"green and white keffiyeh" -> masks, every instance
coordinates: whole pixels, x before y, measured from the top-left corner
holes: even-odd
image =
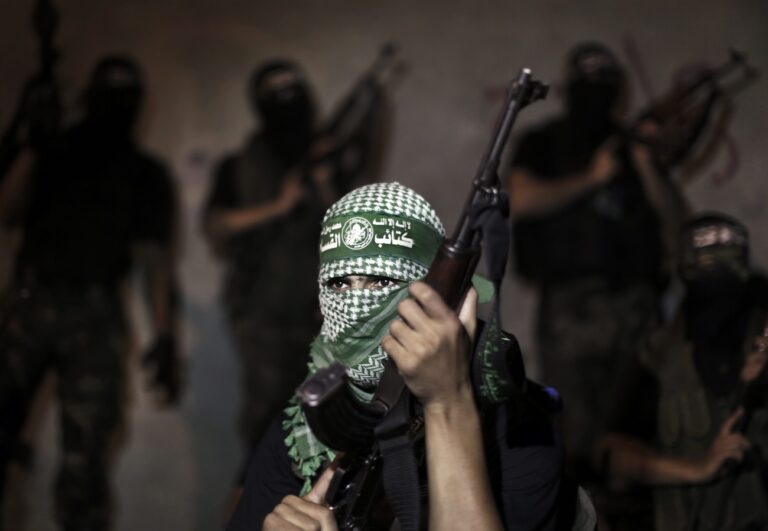
[[[320,243],[319,298],[323,321],[321,332],[311,346],[310,374],[335,362],[345,365],[353,389],[362,400],[369,400],[383,372],[386,355],[379,344],[397,313],[397,304],[407,296],[407,285],[425,276],[433,258],[445,235],[444,229],[434,210],[424,198],[412,190],[398,183],[378,183],[359,188],[344,196],[327,211],[322,223]],[[311,488],[311,480],[326,461],[333,458],[333,453],[313,437],[295,397],[286,411],[288,419],[284,424],[287,434],[286,442],[297,471],[305,480],[304,492]],[[359,289],[335,291],[328,284],[329,280],[350,275],[379,276],[399,280],[401,284],[379,290]]]

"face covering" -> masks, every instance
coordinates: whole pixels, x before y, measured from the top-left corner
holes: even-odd
[[[311,346],[310,374],[335,362],[345,365],[352,389],[361,400],[369,400],[383,372],[386,355],[379,344],[397,313],[397,304],[407,296],[407,287],[411,282],[423,278],[445,235],[444,229],[433,208],[416,192],[398,183],[379,183],[362,187],[346,195],[327,211],[322,224],[320,242],[319,298],[323,321],[321,332]],[[311,481],[320,466],[334,455],[311,435],[297,399],[285,410],[289,418],[283,426],[288,434],[286,443],[297,470],[305,480],[305,490],[311,489]],[[399,285],[378,290],[358,289],[335,291],[328,284],[329,280],[350,275],[380,276],[400,281]]]
[[[413,191],[397,183],[366,186],[348,195],[328,211],[322,226],[320,247],[319,300],[324,320],[320,335],[313,345],[312,358],[319,369],[335,361],[345,364],[350,381],[363,388],[371,388],[377,384],[382,372],[385,355],[379,344],[397,313],[397,305],[406,295],[406,285],[425,276],[430,263],[444,236],[444,230],[432,208]],[[380,276],[397,280],[400,285],[379,290],[351,289],[341,292],[335,291],[328,286],[329,280],[348,275]]]
[[[275,148],[282,159],[288,164],[293,163],[305,154],[311,140],[313,132],[315,111],[313,102],[308,88],[302,80],[298,79],[288,85],[271,87],[265,86],[257,96],[256,103],[266,137]]]
[[[747,283],[732,273],[710,273],[686,281],[687,293],[683,308],[685,313],[687,335],[693,346],[694,361],[702,382],[714,395],[719,397],[726,396],[734,390],[739,382],[739,375],[743,360],[743,344],[750,312]]]

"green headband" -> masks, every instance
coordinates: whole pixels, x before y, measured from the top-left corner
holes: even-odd
[[[428,267],[442,241],[442,236],[431,226],[421,221],[401,216],[371,212],[363,212],[332,217],[323,223],[320,240],[320,263],[325,264],[342,259],[377,256],[395,258],[402,258],[414,261]]]

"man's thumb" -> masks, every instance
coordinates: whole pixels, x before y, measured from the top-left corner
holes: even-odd
[[[335,472],[335,467],[329,466],[323,473],[316,482],[310,491],[304,497],[305,500],[317,504],[325,504],[326,502],[325,497]]]
[[[478,298],[477,290],[472,286],[467,293],[459,312],[458,317],[460,321],[464,326],[471,341],[474,341],[477,326],[476,313]]]

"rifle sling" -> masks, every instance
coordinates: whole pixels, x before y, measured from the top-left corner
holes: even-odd
[[[402,392],[397,401],[374,431],[381,457],[383,486],[389,503],[403,531],[418,531],[421,521],[421,503],[418,468],[413,440],[410,433],[411,403],[412,395],[408,392]],[[392,371],[401,382],[402,378],[396,371]]]

